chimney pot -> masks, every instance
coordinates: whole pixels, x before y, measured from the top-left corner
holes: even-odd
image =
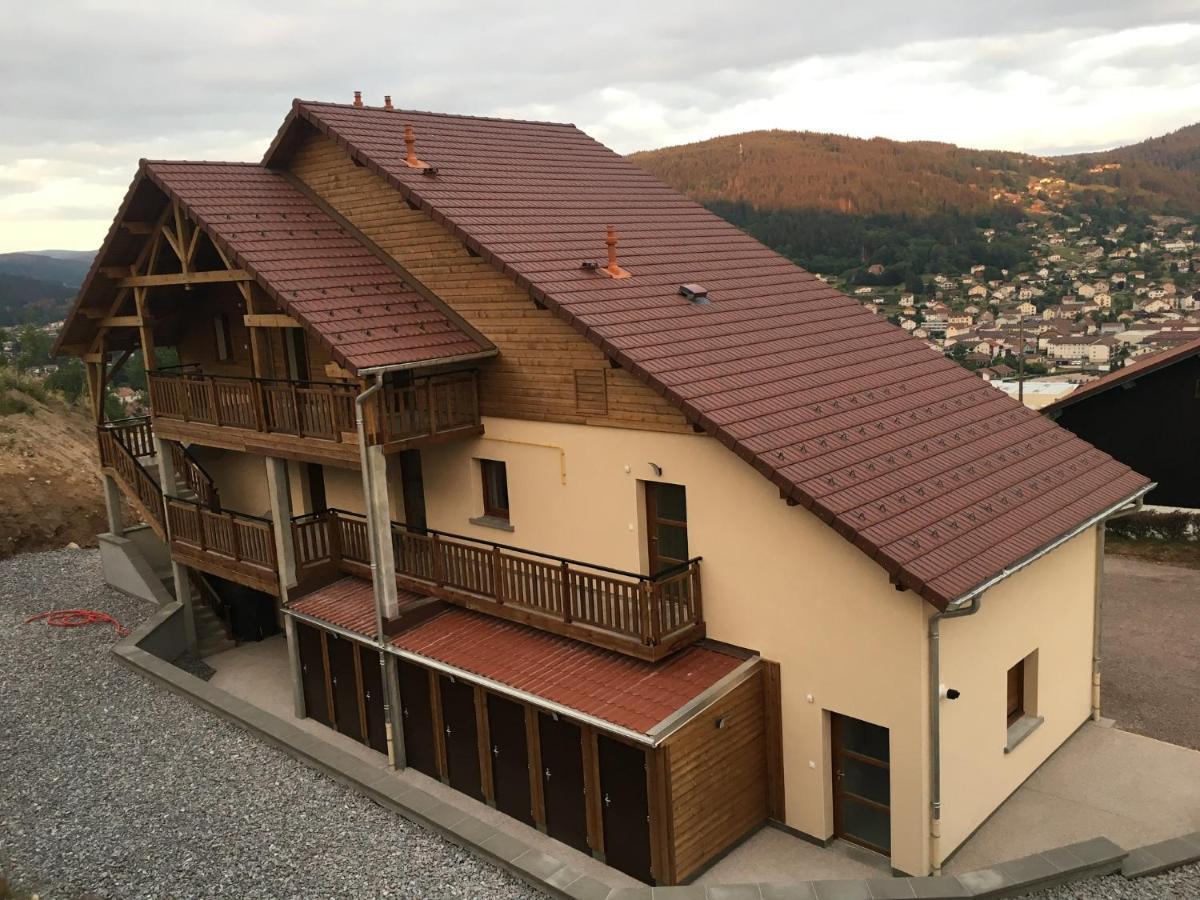
[[[415,150],[415,140],[414,129],[410,123],[406,123],[404,129],[404,139],[406,147],[406,165],[412,168],[419,168],[423,169],[427,168],[427,164],[420,160],[417,156]]]
[[[606,229],[606,241],[608,256],[608,265],[601,270],[611,277],[616,278],[623,278],[630,277],[630,273],[619,266],[617,260],[617,252],[618,240],[615,226],[609,224]]]
[[[362,96],[362,92],[359,90],[354,90],[354,98],[353,105],[356,107],[363,107]]]
[[[384,108],[387,110],[393,110],[393,107],[391,95],[384,95]]]

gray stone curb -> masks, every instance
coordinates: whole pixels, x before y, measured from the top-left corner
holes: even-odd
[[[764,883],[621,888],[616,889],[462,810],[384,771],[276,716],[212,686],[140,646],[161,643],[155,635],[182,609],[177,602],[164,606],[111,650],[121,663],[257,735],[274,746],[398,814],[440,834],[470,852],[506,870],[542,892],[570,900],[889,900],[893,898],[994,898],[1018,896],[1034,890],[1119,872],[1132,879],[1200,860],[1200,831],[1128,852],[1106,838],[1099,837],[955,876],[823,881],[772,884]]]

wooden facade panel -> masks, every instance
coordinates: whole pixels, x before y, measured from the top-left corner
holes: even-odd
[[[765,821],[768,816],[767,727],[763,670],[761,666],[752,676],[680,729],[666,744],[672,825],[672,882],[685,882],[712,858]]]
[[[603,353],[550,311],[537,308],[528,293],[482,259],[471,255],[456,237],[419,211],[409,209],[389,184],[366,169],[355,165],[343,150],[326,137],[312,134],[289,161],[292,172],[497,346],[502,354],[493,364],[483,367],[480,385],[480,404],[483,415],[685,432],[691,428],[675,408],[623,369],[606,372],[607,412],[579,410],[575,380],[576,369],[601,369],[609,365]]]

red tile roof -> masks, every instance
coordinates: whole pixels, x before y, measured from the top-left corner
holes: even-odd
[[[276,303],[329,345],[334,360],[352,371],[381,366],[408,365],[490,352],[493,346],[450,310],[417,292],[383,260],[347,231],[287,177],[255,164],[143,161],[139,174],[181,204],[237,266],[250,271]],[[81,289],[80,298],[86,304],[93,289],[102,290],[94,273]],[[109,241],[98,255],[105,258]]]
[[[279,167],[309,127],[323,132],[510,277],[777,485],[784,494],[814,512],[888,570],[899,583],[943,608],[1095,516],[1148,488],[1150,481],[1031,411],[688,199],[570,125],[509,121],[297,101],[265,160]],[[606,224],[619,230],[619,264],[633,275],[619,280],[581,267],[581,261],[604,261]],[[417,155],[440,171],[431,177],[405,165],[404,124],[414,126]],[[690,304],[677,290],[692,281],[708,288],[709,305]]]
[[[743,659],[706,647],[695,646],[657,663],[647,662],[481,614],[453,608],[391,639],[394,646],[631,730],[644,734],[742,664]]]
[[[1128,363],[1123,367],[1082,385],[1074,391],[1054,403],[1048,405],[1041,410],[1043,414],[1055,411],[1101,393],[1127,381],[1143,376],[1157,370],[1200,354],[1200,337],[1172,348],[1148,354]]]
[[[374,640],[377,636],[375,603],[371,581],[351,576],[347,576],[309,593],[288,605],[288,609]],[[398,594],[398,604],[403,609],[407,604],[422,600],[421,595],[401,590]]]

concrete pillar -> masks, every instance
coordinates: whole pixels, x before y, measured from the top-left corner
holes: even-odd
[[[195,653],[197,641],[193,605],[193,591],[186,567],[172,559],[171,565],[176,599],[183,606],[185,636],[188,650]],[[178,488],[169,443],[155,435],[154,440],[155,451],[159,474],[159,483],[164,497],[178,496]]]
[[[400,696],[398,680],[398,658],[390,653],[383,653],[383,680],[388,716],[387,715],[389,760],[394,769],[403,769],[407,766]]]
[[[102,473],[101,477],[109,529],[109,533],[117,537],[124,536],[124,531],[120,491],[114,479],[108,475]]]
[[[296,717],[301,719],[307,716],[303,690],[302,671],[294,620],[291,616],[287,614],[284,618],[284,624],[291,674],[294,713]]]
[[[371,445],[366,450],[366,467],[363,472],[364,495],[367,515],[371,521],[375,545],[372,549],[375,564],[376,594],[379,600],[381,613],[384,620],[397,617],[398,607],[395,563],[391,532],[391,513],[388,489],[387,460],[380,445]]]
[[[294,542],[292,536],[292,502],[288,472],[287,461],[281,458],[267,457],[266,462],[267,483],[270,501],[280,581],[284,594],[280,601],[286,602],[286,592],[297,584]]]

